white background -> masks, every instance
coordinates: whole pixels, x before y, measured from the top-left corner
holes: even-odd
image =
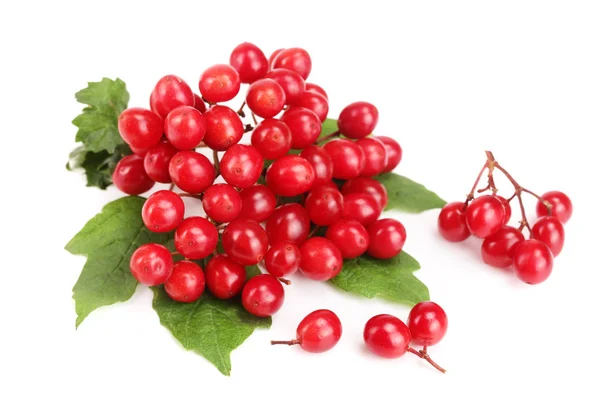
[[[2,2],[0,9],[2,152],[0,159],[4,182],[1,199],[2,249],[1,332],[2,398],[119,399],[241,398],[260,399],[394,398],[546,398],[598,398],[598,294],[598,136],[600,125],[600,10],[596,1],[492,1],[260,2],[165,2],[161,4],[103,1]],[[83,176],[63,169],[77,129],[70,124],[81,108],[72,95],[89,81],[119,77],[127,83],[133,106],[146,106],[151,88],[161,76],[174,72],[196,87],[201,70],[215,63],[227,62],[232,47],[244,41],[251,41],[269,53],[279,47],[304,46],[313,58],[313,71],[309,79],[328,90],[332,118],[351,101],[366,100],[375,103],[381,112],[377,133],[395,137],[404,146],[404,157],[397,171],[427,185],[448,200],[463,200],[484,160],[483,150],[490,149],[523,185],[535,191],[563,190],[573,198],[575,213],[566,228],[567,240],[550,279],[540,286],[526,286],[512,275],[483,265],[476,240],[458,245],[442,241],[436,231],[437,210],[418,215],[392,214],[408,227],[406,249],[423,264],[417,275],[429,286],[432,298],[446,309],[450,322],[447,337],[430,354],[450,372],[443,376],[412,355],[387,362],[370,355],[362,345],[362,330],[367,318],[386,311],[405,319],[410,309],[381,301],[360,299],[325,285],[295,279],[270,331],[258,331],[232,354],[232,377],[224,377],[206,360],[185,350],[162,328],[151,306],[151,291],[141,287],[130,302],[97,310],[76,330],[71,290],[85,261],[62,250],[66,242],[107,202],[120,196],[114,188],[106,191],[85,187]],[[332,351],[319,355],[306,354],[299,348],[269,347],[268,340],[292,338],[300,318],[318,307],[337,311],[345,326],[342,340]]]

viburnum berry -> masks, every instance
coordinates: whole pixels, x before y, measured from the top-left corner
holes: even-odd
[[[443,238],[451,242],[460,242],[465,240],[471,236],[469,229],[466,222],[465,204],[462,202],[452,202],[446,204],[442,209],[438,217],[438,229]]]
[[[149,243],[141,246],[132,254],[130,261],[130,270],[135,279],[142,284],[149,286],[154,286],[162,284],[170,277],[173,269],[173,261],[170,251],[164,246],[154,243]]]
[[[384,145],[377,138],[371,137],[356,140],[356,144],[361,147],[365,156],[365,165],[361,173],[361,176],[366,177],[370,177],[381,174],[387,165],[387,154]]]
[[[285,293],[282,285],[277,278],[267,274],[261,274],[254,277],[247,281],[242,291],[242,306],[250,313],[259,317],[266,317],[271,316],[277,312],[283,304],[285,297]]]
[[[183,219],[185,210],[184,204],[180,196],[169,190],[163,190],[153,193],[145,202],[142,209],[142,218],[145,225],[150,231],[157,232],[168,232],[174,230]]]
[[[426,301],[416,304],[411,310],[408,319],[408,325],[411,335],[412,342],[418,345],[427,346],[431,346],[440,342],[446,334],[448,326],[448,319],[446,313],[437,303],[430,301]]]
[[[286,103],[286,99],[284,90],[276,81],[267,78],[263,78],[251,84],[246,95],[246,103],[252,112],[262,118],[272,118],[281,112]]]
[[[180,150],[191,150],[198,146],[202,140],[206,132],[206,124],[203,115],[197,110],[190,106],[180,106],[171,111],[167,116],[164,123],[164,129],[166,137],[173,146]]]
[[[206,124],[206,133],[203,139],[205,144],[211,149],[219,151],[223,151],[238,143],[242,137],[244,132],[244,126],[239,116],[235,111],[228,107],[220,105],[213,106],[203,114]]]
[[[370,194],[364,193],[350,193],[343,196],[343,204],[344,210],[342,215],[346,218],[352,218],[358,221],[365,226],[367,226],[375,222],[379,217],[381,213],[381,209],[378,203]]]
[[[318,93],[313,92],[309,91],[304,91],[293,104],[295,108],[296,107],[300,107],[311,110],[317,115],[321,122],[325,121],[327,117],[329,110],[329,106],[327,98]]]
[[[238,72],[241,83],[251,83],[264,77],[268,70],[268,61],[261,49],[252,43],[244,42],[235,47],[230,56],[229,64]]]
[[[148,149],[160,142],[163,132],[163,120],[159,115],[149,110],[142,108],[135,107],[126,109],[119,115],[118,122],[118,129],[121,136],[125,142],[131,146],[142,149]]]
[[[224,102],[233,99],[238,93],[240,89],[240,77],[237,71],[232,66],[225,64],[217,64],[206,69],[202,74],[199,81],[199,89],[204,99],[210,103]]]
[[[252,145],[258,149],[261,154],[265,159],[274,160],[283,156],[289,152],[292,142],[292,135],[290,130],[286,124],[280,120],[268,118],[262,121],[255,127],[252,133],[251,140]]]
[[[203,114],[207,111],[206,103],[204,102],[200,96],[194,93],[194,108]]]
[[[224,254],[220,254],[211,258],[208,262],[205,269],[206,284],[210,292],[216,297],[220,299],[228,299],[233,297],[240,293],[246,281],[246,271],[245,267],[233,261]]]
[[[503,225],[506,225],[509,221],[512,215],[512,210],[510,204],[507,199],[501,196],[496,196],[502,203],[504,207],[504,212],[505,212],[504,216]]]
[[[525,239],[521,231],[513,227],[507,226],[503,226],[499,231],[485,238],[482,244],[481,251],[483,261],[487,264],[495,267],[504,268],[511,266],[513,262],[514,251],[516,246]]]
[[[258,180],[262,172],[264,160],[262,156],[258,150],[251,145],[235,144],[226,151],[221,160],[219,165],[221,174],[227,183],[240,188],[247,188],[255,184]]]
[[[332,349],[340,340],[342,333],[342,325],[338,316],[330,310],[322,309],[309,313],[298,325],[295,339],[288,341],[271,341],[271,344],[299,345],[304,350],[311,353],[321,353]]]
[[[310,220],[306,211],[302,205],[295,203],[290,203],[278,207],[267,220],[266,229],[270,244],[274,245],[279,242],[291,242],[299,246],[308,238],[310,227]]]
[[[323,147],[332,159],[333,165],[333,177],[339,179],[352,179],[358,177],[363,171],[365,164],[365,157],[362,148],[350,140],[346,139],[336,139],[326,143]]]
[[[222,243],[224,251],[230,258],[233,261],[245,266],[249,265],[253,265],[263,260],[268,248],[268,241],[267,234],[262,226],[255,221],[248,219],[236,219],[228,224],[222,234]]]
[[[169,173],[174,183],[182,190],[188,193],[195,194],[201,193],[209,187],[214,181],[216,172],[214,167],[207,157],[194,151],[179,151],[171,160],[169,166]]]
[[[138,195],[151,189],[155,183],[146,173],[144,166],[144,160],[142,157],[135,155],[129,155],[122,158],[117,164],[112,175],[112,180],[116,187],[123,192],[130,195]]]
[[[165,119],[171,111],[180,106],[194,106],[194,95],[188,84],[182,79],[174,75],[166,75],[159,80],[152,91],[150,98],[150,105],[153,112]]]
[[[295,107],[286,111],[280,118],[290,129],[292,136],[292,149],[303,149],[314,144],[318,138],[322,128],[321,122],[318,116],[313,111],[299,107]]]
[[[411,339],[410,331],[406,324],[396,317],[388,314],[379,314],[369,319],[365,325],[363,336],[366,347],[373,353],[380,357],[392,359],[401,357],[407,352]]]
[[[147,154],[147,152],[153,147],[147,148],[141,148],[129,145],[128,145],[131,150],[133,154],[143,157]]]
[[[529,284],[538,284],[546,280],[551,274],[553,267],[553,256],[551,251],[546,244],[541,241],[534,239],[529,239],[519,243],[514,250],[513,261],[516,274],[519,279]]]
[[[387,191],[384,185],[374,179],[366,177],[359,177],[348,181],[343,185],[341,190],[343,195],[346,195],[352,193],[363,193],[372,197],[377,203],[381,211],[383,211],[387,205],[388,199]]]
[[[192,216],[183,220],[177,228],[175,232],[174,241],[176,250],[183,256],[189,259],[196,260],[205,258],[215,250],[218,240],[218,233],[216,227],[209,221],[205,218],[196,216]]]
[[[284,196],[296,196],[310,190],[313,185],[315,176],[314,171],[310,163],[305,159],[296,155],[286,155],[276,160],[268,169],[266,175],[266,180],[267,186],[273,190],[277,195]]]
[[[343,135],[349,138],[356,139],[364,138],[373,132],[378,122],[378,110],[373,104],[362,101],[358,101],[350,104],[344,108],[340,114],[337,122],[339,131]]]
[[[542,201],[538,201],[536,208],[537,216],[539,217],[551,215],[556,217],[564,224],[571,218],[573,211],[573,206],[569,197],[561,191],[552,191],[546,193],[541,196],[541,199],[550,203],[552,207],[549,214],[548,210]]]
[[[305,81],[299,74],[292,70],[280,68],[281,69],[275,69],[268,72],[265,77],[274,80],[281,86],[285,93],[286,104],[292,105],[296,103],[305,90]]]
[[[312,62],[309,54],[306,50],[299,48],[289,48],[280,51],[273,60],[272,69],[282,68],[291,70],[297,72],[305,81],[310,74],[312,67]]]
[[[265,267],[268,273],[279,278],[295,273],[299,267],[301,255],[299,248],[294,244],[290,242],[278,242],[271,246],[267,252],[265,258]]]
[[[271,70],[275,68],[274,65],[275,60],[280,53],[286,49],[281,48],[276,50],[270,55],[268,60],[269,70]]]
[[[368,254],[375,258],[382,259],[386,259],[394,257],[400,253],[406,240],[406,231],[402,223],[396,220],[389,218],[385,218],[374,222],[367,227],[367,230],[369,234],[369,246],[367,250]]]
[[[559,255],[564,245],[565,235],[564,227],[559,218],[552,216],[546,216],[538,219],[532,227],[531,230],[531,238],[539,240],[546,244],[551,251],[554,257]]]
[[[189,303],[194,302],[200,298],[205,289],[205,278],[203,270],[198,265],[191,261],[183,260],[175,264],[171,275],[164,284],[165,290],[169,297],[176,301],[180,302]]]
[[[305,201],[304,206],[312,222],[319,226],[328,226],[340,219],[344,212],[344,198],[337,188],[332,188],[325,186],[319,186],[310,191]]]
[[[363,254],[367,249],[369,245],[369,234],[363,225],[355,219],[341,219],[329,226],[326,232],[326,238],[332,241],[339,249],[344,259],[353,259]]]
[[[312,83],[306,82],[305,86],[305,90],[308,91],[314,92],[320,94],[327,99],[328,99],[328,96],[325,90],[320,86],[316,84]]]
[[[483,195],[473,200],[468,206],[466,212],[466,219],[467,225],[471,233],[476,236],[481,238],[485,238],[499,231],[503,224],[505,216],[504,206],[501,200],[494,196],[490,195]]]
[[[203,195],[202,200],[203,208],[208,217],[215,221],[220,223],[229,222],[237,218],[241,211],[242,203],[241,198],[237,190],[232,186],[228,184],[214,184],[206,189]]]
[[[306,159],[311,165],[315,173],[314,187],[331,182],[333,175],[333,163],[331,157],[322,147],[314,145],[306,148],[300,153],[300,156]]]
[[[387,158],[386,165],[382,172],[390,172],[394,170],[399,164],[402,158],[402,149],[398,142],[392,138],[384,136],[375,136],[381,142],[382,142],[386,150]]]
[[[162,183],[171,183],[172,181],[169,171],[169,164],[171,159],[178,151],[173,145],[166,141],[163,141],[150,148],[144,155],[144,168],[148,176],[154,181]]]
[[[301,255],[299,268],[306,277],[313,280],[322,281],[328,280],[338,275],[342,271],[343,263],[341,252],[331,240],[321,237],[312,237],[304,242],[300,247]]]
[[[277,204],[276,196],[271,189],[264,185],[258,184],[245,189],[240,192],[240,196],[242,201],[242,206],[239,217],[244,218],[251,219],[259,223],[263,222],[269,218],[275,209]]]

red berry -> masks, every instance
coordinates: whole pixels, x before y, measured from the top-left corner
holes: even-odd
[[[274,68],[274,66],[275,60],[280,53],[286,49],[277,49],[271,54],[268,60],[269,70],[275,69]]]
[[[128,145],[131,150],[133,153],[134,154],[139,156],[144,157],[147,152],[153,147],[147,148],[139,148],[134,146]]]
[[[336,276],[341,272],[343,265],[342,255],[340,251],[333,242],[328,239],[321,237],[312,237],[304,242],[300,247],[301,255],[299,268],[306,277],[313,280],[322,281],[326,281]]]
[[[466,220],[468,228],[472,234],[481,238],[485,238],[499,231],[503,224],[505,216],[504,204],[496,196],[488,195],[483,195],[473,200],[468,206],[466,212]]]
[[[408,319],[408,326],[412,340],[415,344],[423,346],[431,346],[440,342],[447,332],[448,324],[448,319],[444,310],[436,303],[429,301],[425,301],[417,304],[411,309]]]
[[[378,111],[376,107],[370,103],[362,101],[352,103],[344,108],[340,114],[337,122],[340,133],[349,138],[356,139],[360,139],[365,137],[373,132],[378,122]]]
[[[229,65],[225,64],[217,64],[206,69],[202,74],[199,81],[199,88],[202,95],[205,100],[211,103],[223,102],[231,100],[238,94],[240,87],[240,77],[237,71]]]
[[[200,298],[205,289],[205,278],[203,270],[196,264],[192,261],[182,260],[175,264],[171,275],[165,283],[165,290],[171,299],[179,302],[190,303],[194,302]]]
[[[152,111],[164,118],[174,109],[180,106],[194,106],[194,95],[191,89],[187,83],[177,76],[173,75],[168,75],[161,78],[157,83],[150,96],[150,104]]]
[[[332,158],[333,166],[333,177],[339,179],[352,179],[358,177],[363,171],[365,164],[365,157],[362,148],[355,143],[347,139],[337,139],[326,143],[323,147]]]
[[[486,264],[496,267],[503,268],[511,266],[513,262],[513,256],[516,246],[525,239],[522,233],[516,228],[508,226],[503,226],[499,231],[487,237],[482,243],[481,252],[483,260]]]
[[[228,299],[233,297],[240,293],[246,281],[246,272],[245,267],[232,261],[226,255],[220,254],[210,259],[205,268],[206,282],[208,288],[213,295],[220,299]]]
[[[311,58],[306,50],[299,48],[288,48],[278,53],[273,61],[273,69],[282,68],[291,70],[297,72],[305,81],[311,72],[312,65]]]
[[[242,202],[242,206],[240,214],[240,218],[245,218],[253,220],[260,223],[265,221],[274,212],[277,202],[276,197],[272,190],[263,185],[254,185],[241,191],[240,194]]]
[[[194,95],[194,108],[203,114],[207,111],[207,108],[205,103],[199,95],[195,94]]]
[[[201,259],[206,257],[213,252],[217,245],[218,239],[218,232],[214,225],[205,218],[194,216],[184,219],[176,229],[174,239],[175,247],[180,254],[187,258],[195,260]]]
[[[271,316],[277,312],[283,304],[285,295],[282,285],[277,278],[267,274],[261,274],[250,279],[245,285],[242,291],[242,306],[250,313],[259,317],[266,317]]]
[[[295,273],[299,267],[301,254],[299,248],[294,244],[290,242],[278,242],[270,247],[265,257],[265,266],[268,273],[276,277],[281,277]]]
[[[144,168],[148,176],[154,181],[162,183],[168,183],[172,182],[169,172],[169,165],[171,158],[179,151],[168,142],[160,142],[152,147],[145,153],[144,160]]]
[[[247,188],[255,184],[258,180],[262,172],[264,160],[259,151],[251,145],[235,144],[226,151],[220,163],[220,172],[226,182],[239,188]]]
[[[267,170],[266,179],[267,186],[273,190],[277,195],[284,196],[296,196],[310,190],[314,182],[314,171],[310,163],[305,159],[299,156],[293,155],[286,155],[276,160]]]
[[[376,138],[381,142],[382,142],[386,150],[387,158],[387,162],[385,167],[382,172],[390,172],[399,165],[402,158],[402,149],[398,142],[391,138],[383,136],[377,136]]]
[[[304,91],[299,97],[294,104],[294,107],[301,107],[313,111],[318,117],[321,122],[325,121],[327,117],[329,110],[328,100],[320,94],[314,92]]]
[[[552,216],[546,216],[538,219],[532,227],[531,238],[539,240],[547,245],[555,257],[559,255],[564,245],[565,235],[564,227],[559,218]]]
[[[364,177],[360,177],[347,181],[342,187],[342,194],[345,195],[352,193],[363,193],[368,195],[376,201],[381,211],[383,211],[387,205],[388,199],[387,191],[384,185],[375,179]]]
[[[157,232],[168,232],[175,229],[183,219],[185,210],[184,204],[180,196],[169,190],[161,190],[152,194],[145,202],[142,209],[142,218],[145,225],[150,231]]]
[[[261,49],[252,43],[244,42],[234,48],[230,56],[229,64],[238,72],[241,83],[251,83],[264,77],[268,70],[268,61]]]
[[[253,131],[251,139],[252,145],[258,149],[263,157],[266,159],[274,160],[283,156],[288,153],[291,147],[292,139],[291,131],[286,124],[279,120],[275,119],[265,119],[257,125]]]
[[[206,132],[206,124],[203,115],[197,110],[190,106],[180,106],[169,113],[165,120],[164,125],[165,134],[170,143],[179,150],[190,150],[195,148],[202,140]]]
[[[300,323],[297,328],[296,339],[289,341],[272,341],[271,344],[281,344],[292,345],[299,344],[302,349],[311,353],[320,353],[325,352],[333,348],[340,340],[342,333],[342,327],[341,322],[335,313],[329,310],[321,309],[312,312],[305,317]]]
[[[284,90],[276,81],[267,78],[263,78],[252,83],[249,88],[246,97],[246,103],[252,112],[262,118],[272,118],[281,112],[286,103],[286,99]]]
[[[453,202],[451,203],[447,203],[442,209],[438,217],[438,229],[443,238],[451,242],[460,242],[466,240],[471,234],[467,226],[466,219],[463,202]]]
[[[294,71],[286,69],[275,69],[267,73],[265,77],[274,80],[281,86],[285,93],[286,104],[294,104],[298,101],[305,90],[305,83],[302,77]]]
[[[326,92],[323,88],[316,84],[307,82],[305,85],[305,90],[308,91],[314,92],[320,94],[327,99],[328,99],[328,96]]]
[[[303,149],[314,144],[318,138],[322,128],[320,119],[313,111],[303,108],[295,107],[288,110],[281,116],[281,120],[289,127],[292,135],[292,148],[297,149]]]
[[[306,198],[304,206],[312,222],[319,226],[328,226],[340,219],[344,212],[344,198],[337,188],[332,188],[325,186],[320,186],[313,189]]]
[[[345,218],[351,218],[355,219],[365,226],[375,222],[381,214],[381,210],[378,203],[370,194],[362,193],[350,193],[343,196],[343,200],[344,210],[343,214]]]
[[[370,177],[381,174],[387,165],[387,154],[384,145],[376,138],[368,137],[356,141],[356,144],[361,147],[365,156],[365,165],[361,173],[361,176],[366,177]]]
[[[386,259],[394,257],[400,253],[403,247],[407,237],[405,228],[399,221],[389,218],[378,220],[367,227],[370,243],[367,251],[370,256],[380,259]]]
[[[411,338],[410,330],[404,322],[394,316],[387,314],[381,314],[375,316],[368,320],[365,326],[363,336],[366,345],[369,350],[378,356],[391,359],[400,357],[405,354],[408,349]]]
[[[222,151],[226,150],[240,141],[244,132],[244,127],[240,118],[235,111],[228,107],[219,105],[215,105],[205,112],[204,116],[206,123],[206,133],[204,137],[204,143],[213,150]]]
[[[546,244],[541,241],[533,239],[523,241],[516,246],[513,258],[515,271],[519,279],[529,284],[538,284],[546,280],[552,272],[553,266],[553,258],[552,253]]]
[[[300,154],[301,157],[306,159],[311,165],[315,173],[314,187],[331,182],[333,175],[333,163],[331,158],[327,152],[322,147],[316,146],[311,146],[304,149]]]
[[[236,219],[227,225],[222,234],[222,243],[225,253],[229,256],[231,260],[245,266],[257,264],[264,258],[268,248],[268,241],[267,234],[261,225],[255,221],[247,219]]]
[[[503,225],[506,225],[509,221],[511,217],[512,213],[512,210],[510,204],[507,199],[501,196],[496,196],[502,203],[504,207],[504,212],[505,212],[504,216]]]
[[[163,283],[170,277],[173,267],[173,261],[169,250],[164,246],[154,243],[141,245],[132,255],[130,261],[130,269],[132,274],[137,281],[148,286],[155,286]]]
[[[291,242],[299,246],[307,239],[310,229],[310,220],[304,207],[296,203],[288,203],[277,208],[268,219],[266,225],[266,229],[270,244],[273,245],[279,242]]]
[[[329,226],[326,232],[326,238],[332,241],[339,249],[344,259],[350,259],[355,258],[363,254],[367,249],[369,245],[369,234],[362,224],[356,220],[352,219],[341,219]]]
[[[130,108],[125,110],[119,115],[118,122],[118,129],[121,136],[125,142],[131,146],[141,149],[147,149],[159,143],[163,133],[163,121],[161,117],[155,113],[149,110],[141,108]]]
[[[142,157],[135,155],[129,155],[122,158],[117,164],[114,171],[113,170],[112,180],[116,187],[123,192],[130,195],[138,195],[151,189],[155,183],[146,173],[144,166],[144,160]]]
[[[547,209],[541,201],[538,201],[536,208],[537,215],[538,217],[551,215],[556,217],[564,224],[571,218],[573,210],[573,206],[569,197],[565,194],[559,191],[552,191],[546,193],[541,196],[543,200],[549,202],[552,206],[550,215]]]
[[[194,151],[179,151],[171,160],[169,166],[169,173],[174,183],[182,190],[188,193],[195,194],[201,193],[212,184],[215,178],[215,169],[212,163],[203,155]]]
[[[219,223],[230,222],[239,216],[242,205],[241,198],[237,190],[232,186],[228,184],[215,184],[206,189],[203,195],[202,202],[203,208],[208,217]]]

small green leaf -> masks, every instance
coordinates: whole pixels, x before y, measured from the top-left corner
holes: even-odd
[[[361,295],[367,298],[380,297],[394,302],[412,306],[421,301],[429,300],[429,292],[426,286],[414,276],[413,272],[420,268],[419,263],[406,252],[402,252],[394,258],[383,260],[376,259],[365,255],[351,260],[345,260],[342,271],[334,278],[330,282],[343,290]]]
[[[247,275],[246,279],[248,280],[255,276],[256,276],[262,273],[262,272],[257,265],[253,265],[251,266],[246,266],[246,275]]]
[[[385,210],[398,210],[413,213],[419,213],[431,209],[441,208],[447,203],[433,192],[429,190],[422,185],[411,180],[403,176],[393,173],[387,173],[374,177],[386,187],[388,195],[388,203]]]
[[[145,198],[131,196],[118,199],[105,205],[101,212],[92,218],[83,228],[65,247],[71,254],[86,255],[87,259],[79,278],[73,289],[73,297],[75,301],[77,315],[76,326],[80,325],[91,312],[100,307],[128,300],[134,294],[137,284],[129,269],[129,263],[132,253],[143,244],[152,242],[163,244],[169,242],[169,235],[153,233],[146,229],[141,218],[141,211]]]
[[[322,124],[322,129],[319,138],[326,136],[335,132],[338,130],[337,120],[327,118]]]
[[[253,316],[243,309],[238,300],[224,300],[216,299],[206,292],[200,299],[193,303],[179,303],[174,301],[165,293],[164,289],[153,287],[154,295],[153,306],[159,317],[161,324],[169,330],[185,349],[193,351],[201,355],[217,367],[220,372],[225,375],[230,375],[231,369],[230,353],[244,342],[253,332],[257,328],[269,328],[271,324],[271,318],[260,318]]]

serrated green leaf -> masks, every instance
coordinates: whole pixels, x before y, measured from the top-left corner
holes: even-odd
[[[413,213],[418,213],[432,209],[441,208],[446,204],[445,200],[441,199],[438,195],[424,187],[424,186],[396,173],[386,173],[373,178],[380,182],[386,187],[388,195],[388,203],[385,210],[398,210]]]
[[[153,306],[159,317],[161,324],[169,330],[185,349],[193,351],[201,355],[217,367],[220,372],[225,375],[231,375],[231,363],[230,356],[231,352],[242,344],[253,332],[257,328],[269,328],[271,324],[271,318],[260,318],[253,316],[243,309],[238,300],[218,300],[206,291],[200,299],[193,303],[179,303],[172,300],[165,292],[163,288],[153,287],[154,295]]]
[[[383,260],[376,259],[366,255],[354,259],[345,260],[341,273],[329,281],[333,284],[346,291],[358,294],[367,298],[379,297],[394,302],[411,306],[422,301],[429,300],[429,292],[426,286],[414,276],[413,272],[421,268],[419,263],[404,251],[394,258]]]
[[[95,153],[87,150],[85,146],[80,146],[70,153],[70,159],[67,165],[67,169],[72,171],[78,168],[83,168],[86,175],[88,187],[94,186],[103,189],[112,184],[112,174],[118,162],[122,157],[132,153],[127,145],[123,144],[118,146],[112,154],[105,151]]]
[[[141,218],[141,209],[146,199],[139,197],[129,196],[110,202],[103,207],[102,212],[93,217],[71,240],[64,248],[71,253],[78,255],[86,255],[87,259],[79,278],[73,289],[73,299],[75,300],[77,313],[76,326],[79,326],[90,313],[100,307],[128,300],[135,292],[137,282],[130,273],[129,264],[131,255],[140,245],[151,242],[163,244],[168,243],[170,235],[153,233],[146,229]]]

